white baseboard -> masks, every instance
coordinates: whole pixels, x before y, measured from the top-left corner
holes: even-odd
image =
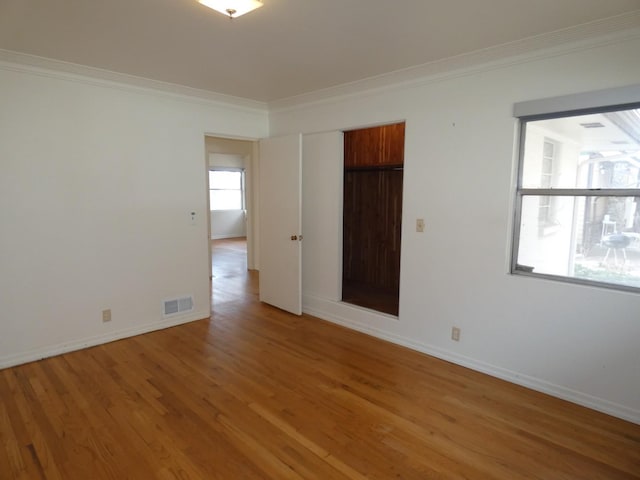
[[[211,235],[211,240],[225,239],[232,238],[246,238],[246,235],[245,235],[241,233],[237,233],[235,234],[215,235]]]
[[[198,311],[186,315],[174,317],[167,319],[117,331],[106,334],[88,337],[86,338],[33,350],[19,354],[0,357],[0,369],[6,368],[82,349],[107,343],[125,338],[163,329],[198,320],[207,318],[211,315],[209,311]]]
[[[332,301],[309,295],[303,295],[303,312],[331,322],[432,356],[495,377],[595,410],[635,423],[640,425],[640,410],[631,408],[597,397],[567,388],[563,386],[460,355],[454,352],[398,335],[343,316],[335,312],[344,311],[346,306],[341,302]]]

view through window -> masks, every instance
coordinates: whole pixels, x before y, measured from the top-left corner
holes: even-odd
[[[210,210],[240,210],[244,209],[244,196],[243,194],[244,188],[243,170],[209,170]]]
[[[519,179],[516,202],[517,216],[512,267],[514,273],[538,274],[583,283],[592,283],[623,288],[640,288],[640,145],[640,104],[632,108],[606,109],[586,114],[522,118],[522,132]]]

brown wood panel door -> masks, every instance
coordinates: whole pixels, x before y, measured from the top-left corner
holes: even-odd
[[[344,132],[345,159],[343,221],[343,301],[397,315],[399,304],[400,259],[404,148],[404,123]]]
[[[343,275],[346,280],[398,292],[399,286],[401,229],[403,172],[400,168],[392,170],[353,170],[345,172],[344,223],[344,240]]]
[[[404,145],[405,123],[394,124],[349,131],[344,133],[345,156],[345,168],[392,166],[399,166],[404,164]]]

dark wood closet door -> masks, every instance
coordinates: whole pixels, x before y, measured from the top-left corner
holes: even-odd
[[[402,202],[404,139],[404,124],[399,124],[345,132],[344,212],[343,255],[343,301],[395,315],[398,315]]]
[[[344,158],[345,168],[357,168],[391,166],[402,166],[404,162],[404,147],[405,123],[396,124],[349,131],[344,133],[345,154]]]

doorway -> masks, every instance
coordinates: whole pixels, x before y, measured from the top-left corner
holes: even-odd
[[[246,237],[211,240],[212,274],[212,308],[216,313],[220,313],[221,309],[225,308],[229,302],[235,303],[239,301],[246,300],[248,295],[257,296],[257,287],[254,292],[252,288],[257,283],[253,280],[253,275],[257,275],[257,270],[250,271],[247,267],[247,244]]]
[[[253,172],[256,154],[255,142],[209,136],[205,136],[205,143],[209,215],[209,247],[212,311],[232,300],[244,297],[249,276],[249,270],[254,268],[253,246],[255,233],[254,218]]]
[[[344,132],[343,255],[342,301],[397,316],[399,309],[400,259],[405,123],[388,125]]]

